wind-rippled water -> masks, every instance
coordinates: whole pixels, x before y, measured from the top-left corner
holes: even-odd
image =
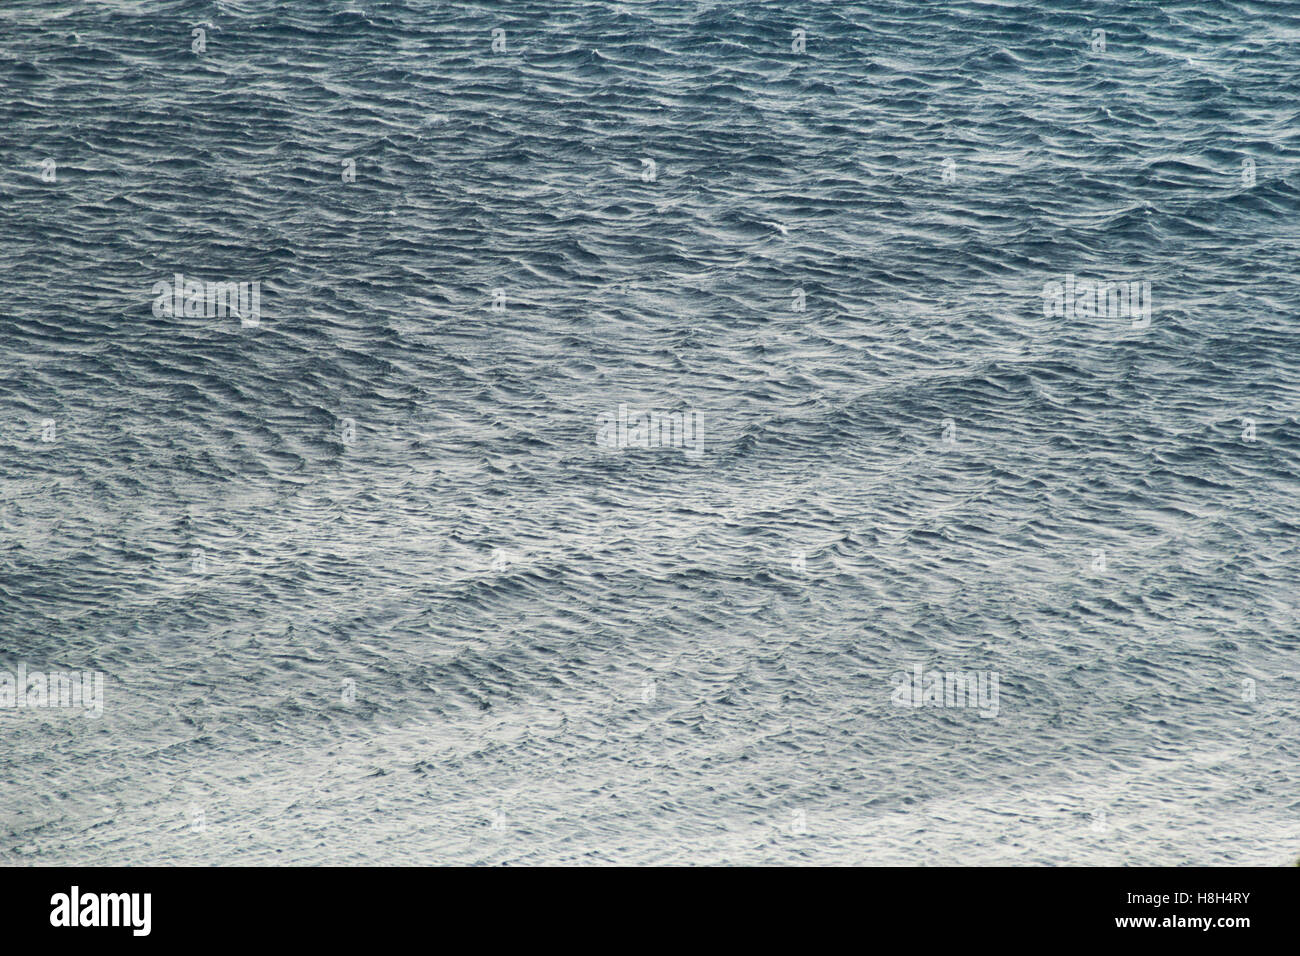
[[[1300,7],[1292,3],[731,2],[37,2],[0,8],[0,669],[103,671],[104,713],[0,709],[0,860],[13,864],[513,863],[1272,864],[1300,852],[1296,321],[1300,306]],[[1152,322],[1044,315],[1043,287],[1068,275],[1150,282]],[[261,282],[261,321],[154,314],[155,284],[178,273],[201,281]],[[895,705],[893,676],[914,669],[998,674],[998,711]],[[703,450],[601,447],[597,427],[621,405],[700,421]]]

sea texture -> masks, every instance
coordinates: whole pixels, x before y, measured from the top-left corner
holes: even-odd
[[[0,6],[0,671],[99,673],[99,705],[43,706],[15,682],[0,715],[0,864],[1285,864],[1300,854],[1300,443],[1297,320],[1300,314],[1300,5],[1274,2],[586,2],[48,2]],[[186,282],[258,284],[258,313],[214,314],[167,289]],[[1061,289],[1122,280],[1132,314],[1063,302]],[[950,674],[978,676],[980,700],[951,692]]]

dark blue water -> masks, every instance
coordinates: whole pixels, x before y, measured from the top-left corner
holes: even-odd
[[[1296,325],[1300,307],[1300,5],[1293,3],[817,2],[206,3],[9,3],[0,21],[0,670],[97,670],[106,676],[102,717],[73,708],[0,709],[0,860],[10,863],[1286,863],[1300,851]],[[155,313],[156,288],[177,274],[202,282],[261,283],[256,325],[228,316]],[[1149,283],[1151,315],[1048,314],[1043,289],[1066,278]],[[997,675],[997,708],[898,705],[896,675],[921,671]],[[679,416],[666,441],[596,440],[620,407]]]

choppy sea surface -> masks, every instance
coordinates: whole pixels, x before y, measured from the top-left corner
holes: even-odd
[[[102,672],[103,715],[73,708],[0,708],[0,862],[11,864],[491,863],[1285,864],[1300,854],[1300,600],[1297,318],[1300,313],[1300,5],[1268,2],[353,2],[41,2],[0,7],[0,670]],[[1043,289],[1067,276],[1150,282],[1152,320],[1046,313]],[[156,282],[261,282],[261,320],[155,313]],[[899,705],[896,675],[928,672],[997,675],[997,708]],[[605,447],[597,430],[622,405],[699,422],[698,447]]]

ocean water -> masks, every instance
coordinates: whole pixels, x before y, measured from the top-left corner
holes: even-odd
[[[0,707],[0,864],[1285,864],[1300,854],[1297,327],[1300,310],[1300,5],[1269,2],[508,2],[49,2],[0,7],[0,671],[100,673],[99,706]],[[177,274],[203,282],[260,283],[257,315],[205,315],[159,289]],[[1090,309],[1056,296],[1088,280],[1137,282],[1151,313]],[[977,699],[929,695],[933,674],[976,678]],[[643,443],[646,412],[680,415]]]

